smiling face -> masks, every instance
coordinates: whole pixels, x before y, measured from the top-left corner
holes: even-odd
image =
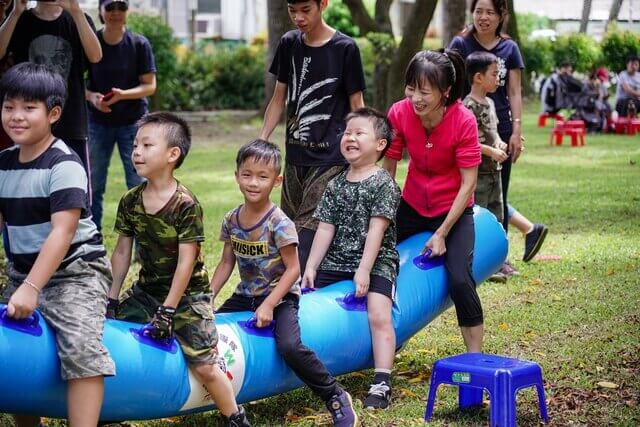
[[[342,137],[340,145],[341,152],[350,165],[355,166],[364,166],[376,163],[382,151],[387,145],[388,141],[378,138],[376,134],[372,119],[365,117],[354,117],[347,122],[345,131]]]
[[[315,0],[310,0],[288,4],[288,9],[289,15],[295,26],[304,33],[310,33],[322,23],[322,12],[327,6],[327,0],[323,0],[319,3]]]
[[[278,173],[273,163],[262,160],[257,160],[252,157],[247,159],[240,165],[235,173],[236,180],[240,190],[244,197],[246,203],[253,203],[258,204],[268,201],[271,192],[274,187],[280,185],[283,178]]]
[[[2,104],[2,124],[5,131],[15,144],[22,145],[29,145],[36,144],[45,140],[51,135],[51,125],[59,119],[61,114],[61,109],[58,105],[48,112],[46,105],[43,101],[28,101],[22,98],[10,98],[4,100]]]
[[[502,20],[499,9],[498,11],[491,0],[478,0],[473,11],[473,24],[479,36],[480,35],[496,35],[498,27]]]
[[[405,85],[405,96],[411,100],[414,111],[419,117],[423,118],[437,110],[437,109],[443,105],[443,95],[437,87],[433,86],[425,78],[420,85]]]

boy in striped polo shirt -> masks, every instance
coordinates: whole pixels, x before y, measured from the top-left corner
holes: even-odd
[[[66,86],[62,77],[44,66],[31,63],[22,63],[9,70],[0,81],[0,98],[2,102],[2,126],[16,145],[0,152],[0,224],[6,224],[13,259],[8,265],[8,285],[2,297],[7,303],[7,316],[17,319],[28,318],[37,307],[55,333],[62,378],[68,382],[67,394],[68,416],[71,425],[97,425],[103,396],[103,377],[116,374],[114,364],[102,342],[103,327],[107,303],[107,293],[111,280],[110,266],[101,236],[92,220],[87,188],[88,179],[80,159],[65,143],[52,135],[51,128],[60,118],[66,94]],[[15,418],[18,425],[37,425],[37,417],[20,416]]]

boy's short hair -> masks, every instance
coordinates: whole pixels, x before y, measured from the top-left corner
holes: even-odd
[[[630,62],[640,61],[640,57],[638,55],[634,54],[630,54],[627,58],[626,60],[626,64],[628,64]]]
[[[473,85],[474,75],[477,73],[485,74],[491,64],[498,62],[498,58],[493,54],[488,52],[477,51],[472,53],[467,57],[466,62],[466,66],[468,79],[470,85]]]
[[[281,173],[281,153],[278,146],[268,141],[260,139],[256,139],[243,145],[239,150],[236,157],[236,171],[240,168],[243,163],[249,159],[253,159],[257,162],[264,162],[268,164],[272,164],[278,175]]]
[[[0,80],[0,99],[3,103],[5,99],[21,98],[29,102],[42,102],[46,104],[47,111],[51,111],[54,107],[58,106],[63,109],[67,92],[67,86],[65,81],[61,75],[47,67],[43,65],[29,62],[24,62],[10,68],[3,76]]]
[[[287,0],[287,3],[290,4],[303,3],[310,0]],[[315,1],[320,7],[321,1],[321,0],[312,0]]]
[[[380,140],[384,139],[388,142],[380,154],[378,160],[382,159],[390,146],[393,138],[393,130],[391,125],[386,116],[377,110],[369,107],[364,107],[349,113],[345,119],[345,123],[355,118],[367,118],[373,125],[376,140]]]
[[[169,147],[179,147],[181,154],[176,162],[175,169],[179,168],[183,162],[189,151],[191,146],[191,134],[190,129],[186,121],[174,114],[167,112],[156,112],[146,114],[136,123],[139,128],[148,125],[155,125],[161,127],[168,146]]]

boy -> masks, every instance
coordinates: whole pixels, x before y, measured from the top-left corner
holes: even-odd
[[[51,134],[51,127],[60,119],[66,94],[65,83],[61,76],[41,65],[22,63],[10,69],[0,81],[0,92],[2,96],[2,126],[16,145],[0,153],[0,222],[7,225],[8,237],[12,250],[12,261],[7,267],[9,282],[2,298],[8,300],[7,315],[16,319],[28,318],[37,307],[55,332],[58,355],[61,363],[61,376],[67,383],[67,408],[70,425],[87,426],[97,424],[103,397],[103,377],[115,374],[114,364],[102,342],[107,292],[111,278],[110,267],[100,234],[91,220],[89,204],[88,179],[78,156],[65,143]],[[38,425],[38,417],[19,416],[15,419],[19,426]]]
[[[15,63],[32,62],[47,65],[61,75],[67,84],[68,92],[64,111],[54,130],[54,135],[60,138],[80,156],[86,171],[89,171],[87,137],[88,139],[88,115],[85,97],[84,71],[86,70],[86,61],[97,63],[102,59],[102,50],[96,35],[94,25],[90,17],[83,12],[77,0],[59,0],[54,3],[50,2],[38,1],[34,8],[27,10],[27,0],[14,0],[12,10],[0,28],[0,57],[5,57],[11,54]]]
[[[475,203],[480,206],[486,208],[496,216],[498,222],[502,223],[504,209],[503,204],[501,178],[501,163],[507,159],[507,144],[502,141],[497,131],[498,121],[494,104],[487,94],[495,92],[499,84],[498,60],[496,56],[488,52],[474,52],[467,57],[466,62],[467,75],[471,86],[471,90],[462,103],[475,115],[478,126],[478,137],[481,144],[482,162],[478,169],[477,185],[474,194]],[[508,277],[502,270],[491,276],[490,280],[505,283]]]
[[[297,376],[317,395],[324,401],[332,416],[335,426],[356,426],[358,418],[352,407],[351,397],[339,384],[313,352],[302,344],[298,316],[300,288],[297,282],[300,270],[296,248],[298,241],[294,223],[276,206],[270,201],[270,194],[273,188],[282,182],[280,153],[278,147],[266,141],[256,140],[241,147],[236,158],[236,180],[244,197],[244,204],[226,214],[222,224],[220,238],[224,243],[223,253],[211,281],[212,292],[217,295],[230,276],[237,260],[241,280],[232,296],[219,308],[218,313],[250,310],[255,312],[258,327],[268,326],[275,318],[275,333],[277,350]]]
[[[149,336],[161,340],[169,338],[175,333],[193,373],[206,387],[222,414],[227,417],[229,426],[250,426],[242,407],[237,406],[231,383],[218,366],[216,352],[217,334],[213,319],[211,295],[208,288],[208,279],[201,251],[201,243],[204,239],[202,208],[194,195],[174,178],[174,170],[181,165],[190,148],[190,130],[183,120],[169,113],[159,112],[143,116],[138,123],[139,128],[134,143],[132,157],[137,173],[148,180],[127,192],[120,201],[114,229],[119,235],[112,257],[114,279],[109,295],[110,310],[118,319],[141,323],[149,322]],[[134,237],[136,241],[141,267],[137,283],[125,293],[122,303],[118,304],[120,290],[129,268]]]
[[[374,379],[364,403],[366,409],[388,409],[391,397],[391,383],[390,379],[396,347],[396,339],[391,317],[392,306],[395,295],[395,283],[400,259],[396,250],[395,216],[400,200],[400,190],[392,177],[383,169],[376,164],[384,155],[390,145],[392,134],[391,126],[384,115],[370,108],[362,108],[349,114],[346,119],[346,129],[340,143],[341,152],[349,164],[349,168],[330,182],[314,214],[319,223],[302,282],[303,287],[321,287],[343,280],[353,280],[356,286],[356,297],[367,296],[367,306],[372,342],[375,371]]]
[[[313,217],[313,213],[327,184],[331,179],[344,170],[346,163],[340,152],[339,141],[345,125],[344,118],[348,112],[364,106],[363,95],[365,80],[358,47],[352,39],[327,25],[321,16],[328,4],[328,0],[287,0],[289,14],[297,29],[288,32],[282,37],[269,71],[276,76],[277,80],[273,95],[265,113],[260,139],[268,140],[273,130],[279,121],[286,106],[286,159],[281,201],[282,210],[295,222],[300,241],[298,248],[301,269],[304,270],[317,224]]]

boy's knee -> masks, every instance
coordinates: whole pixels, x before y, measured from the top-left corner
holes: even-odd
[[[368,314],[368,319],[371,330],[381,330],[393,327],[392,326],[391,321],[391,313],[381,309],[369,309]]]
[[[200,363],[201,364],[192,365],[192,369],[202,382],[207,383],[218,380],[222,377],[226,377],[216,364]]]
[[[298,355],[301,343],[291,340],[279,340],[276,344],[277,350],[280,355],[286,360],[294,359]]]

